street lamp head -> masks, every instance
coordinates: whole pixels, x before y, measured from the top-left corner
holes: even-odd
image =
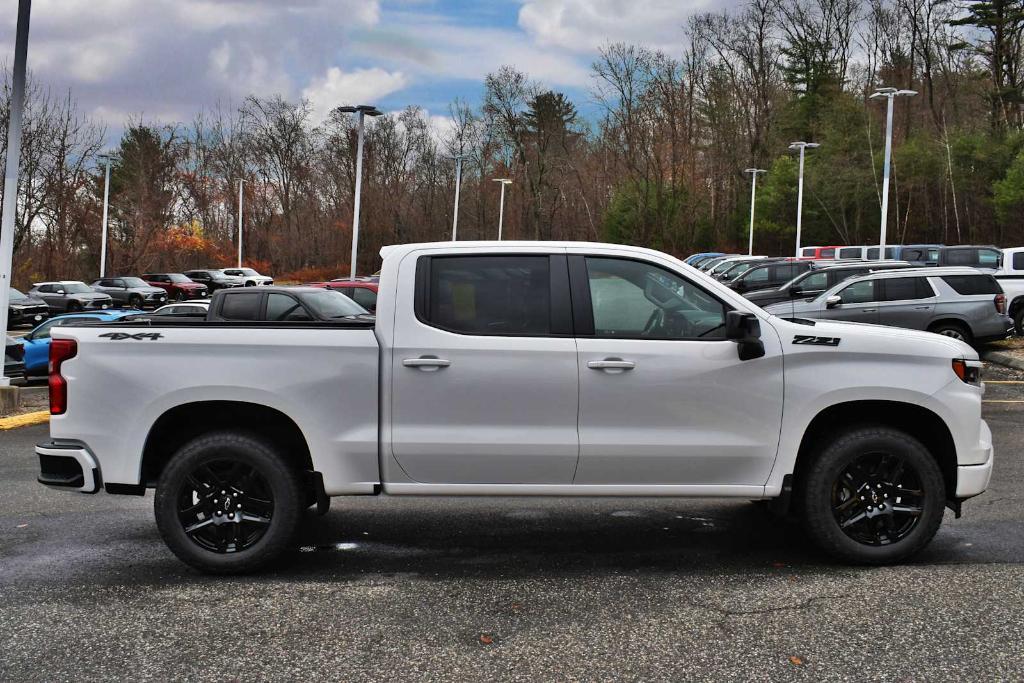
[[[804,146],[811,149],[820,147],[820,143],[805,143]]]
[[[915,96],[918,94],[917,91],[906,89],[902,89],[894,93],[898,96]]]
[[[898,89],[894,87],[879,87],[869,98],[886,97],[890,97],[897,93]]]
[[[748,168],[744,170],[744,173],[753,173],[751,174],[765,173],[768,171],[764,169],[752,168]]]
[[[368,105],[359,105],[355,106],[348,105],[344,106],[335,107],[335,111],[341,113],[361,113],[368,116],[380,116],[384,112],[382,112],[374,106]]]
[[[512,184],[512,180],[508,178],[496,178],[491,180],[494,182],[498,182],[503,184],[504,185]]]
[[[789,144],[789,149],[794,150],[811,149],[819,147],[821,145],[818,143],[813,143],[801,141],[797,141]]]

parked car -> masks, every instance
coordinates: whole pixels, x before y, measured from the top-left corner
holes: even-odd
[[[167,294],[169,299],[174,299],[180,301],[192,299],[202,299],[208,297],[208,289],[206,285],[198,283],[181,273],[151,273],[142,275],[142,279],[146,281],[149,285],[162,288]]]
[[[996,272],[1000,267],[1003,254],[1002,250],[993,246],[958,245],[944,247],[939,250],[938,266],[961,266]]]
[[[206,320],[222,322],[243,321],[278,322],[336,322],[344,319],[369,317],[369,312],[349,298],[335,291],[311,287],[262,287],[256,291],[249,289],[238,289],[218,291],[211,299]]]
[[[68,314],[54,317],[40,325],[20,339],[24,350],[25,377],[46,375],[51,339],[51,331],[55,328],[70,324],[95,324],[115,321],[138,313],[138,311],[126,310],[113,310],[104,312]]]
[[[1012,333],[1013,322],[1006,314],[1006,300],[1001,288],[992,275],[970,268],[934,267],[878,272],[850,279],[833,287],[810,301],[775,304],[766,308],[769,313],[789,317],[836,320],[885,325],[932,332],[973,344],[1002,339]]]
[[[311,283],[307,286],[322,288],[328,288],[341,293],[350,298],[371,313],[376,311],[379,284],[373,281],[355,280],[334,280],[329,282]]]
[[[5,335],[4,376],[15,378],[24,376],[25,372],[24,357],[24,346],[16,339]]]
[[[153,286],[138,277],[115,277],[95,280],[91,285],[93,290],[110,296],[116,304],[125,305],[138,309],[149,307],[159,307],[167,301],[167,292],[162,288]]]
[[[226,268],[222,270],[226,275],[238,278],[242,280],[245,286],[267,286],[275,284],[272,277],[262,275],[252,268],[245,267],[243,268]]]
[[[708,259],[703,261],[697,266],[699,270],[706,272],[717,265],[722,261],[729,258],[739,257],[739,254],[723,254],[723,255]]]
[[[837,250],[841,248],[840,246],[807,246],[800,249],[800,259],[832,260],[837,257]]]
[[[114,307],[113,299],[107,294],[97,292],[81,281],[53,281],[34,284],[28,295],[45,301],[51,315],[94,310],[106,310]]]
[[[815,262],[808,260],[799,260],[795,261],[776,261],[755,265],[740,275],[724,284],[735,291],[745,295],[759,290],[776,288],[791,280],[798,275],[815,267]]]
[[[173,303],[163,306],[153,311],[151,315],[162,316],[182,316],[201,317],[205,318],[209,308],[210,299],[203,299]]]
[[[793,501],[812,540],[834,557],[859,564],[896,563],[922,550],[936,534],[948,505],[955,510],[988,487],[993,461],[992,435],[982,418],[979,354],[961,341],[925,333],[821,321],[799,323],[775,317],[669,255],[636,247],[565,242],[410,243],[385,248],[377,318],[348,317],[330,324],[245,322],[130,322],[56,329],[52,355],[50,440],[37,445],[40,483],[65,490],[140,495],[155,487],[155,518],[162,537],[179,559],[203,571],[224,574],[257,570],[288,550],[312,502],[325,513],[332,495],[719,496],[773,500],[780,513]],[[288,290],[253,288],[215,293],[212,304],[234,302],[252,312]],[[283,314],[302,303],[296,297],[274,307]]]
[[[994,275],[1002,288],[1007,298],[1009,315],[1014,319],[1016,333],[1024,336],[1024,247],[1003,249],[1001,265]]]
[[[700,252],[692,255],[685,260],[686,264],[695,267],[702,261],[725,255],[723,252]]]
[[[786,261],[790,259],[779,257],[762,257],[760,258],[750,259],[732,263],[726,267],[720,269],[715,275],[716,279],[725,282],[734,279],[753,267],[769,263]]]
[[[874,262],[858,261],[854,263],[837,263],[822,262],[779,287],[752,292],[745,295],[748,300],[763,307],[776,303],[786,301],[811,299],[846,279],[879,270],[897,268],[908,268],[911,264],[900,261],[880,261]]]
[[[885,255],[884,259],[879,259],[879,245],[874,245],[837,247],[837,258],[844,259],[855,259],[875,261],[878,260],[901,260],[900,255],[901,246],[897,245],[887,245],[885,248]]]
[[[893,260],[906,261],[914,265],[922,266],[938,264],[938,254],[943,245],[937,244],[917,244],[913,245],[887,245],[885,249],[885,260]],[[879,249],[878,244],[863,246],[847,246],[838,248],[836,258],[840,260],[849,260],[853,259],[878,261]]]
[[[217,269],[188,270],[183,274],[195,282],[205,286],[210,294],[218,290],[237,287],[243,287],[245,284],[243,280],[239,278],[227,275],[222,271]]]
[[[9,294],[8,327],[28,324],[35,325],[49,318],[49,308],[46,301],[36,296],[29,296],[12,287],[10,287]]]
[[[721,275],[731,269],[736,265],[756,261],[763,261],[768,257],[760,256],[741,256],[731,257],[724,259],[706,271],[708,275],[719,279]]]

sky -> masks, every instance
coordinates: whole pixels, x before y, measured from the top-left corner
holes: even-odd
[[[388,112],[419,104],[438,127],[444,126],[450,103],[457,97],[478,104],[484,75],[508,63],[546,86],[569,94],[585,112],[591,64],[601,46],[612,41],[627,41],[679,54],[685,22],[690,15],[725,5],[702,0],[34,0],[27,64],[37,81],[58,91],[70,88],[82,111],[116,136],[128,119],[186,123],[199,111],[217,106],[236,106],[249,94],[309,99],[317,123],[336,105],[373,104]],[[12,62],[17,0],[0,0],[0,62]]]

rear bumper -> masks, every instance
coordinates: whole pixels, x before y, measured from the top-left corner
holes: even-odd
[[[956,499],[963,499],[978,495],[987,489],[991,476],[994,459],[994,449],[993,449],[990,429],[985,422],[981,420],[981,427],[979,441],[974,451],[971,461],[981,463],[979,464],[957,466],[957,478],[955,495]]]
[[[35,450],[40,462],[40,474],[37,480],[41,484],[54,488],[95,494],[100,489],[101,481],[99,466],[95,458],[83,444],[50,442],[36,445]]]
[[[982,343],[1002,340],[1012,336],[1015,332],[1015,326],[1012,318],[1008,316],[1000,316],[999,323],[992,325],[987,325],[981,329],[975,331],[975,342]]]

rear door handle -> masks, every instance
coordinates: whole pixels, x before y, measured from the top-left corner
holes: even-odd
[[[404,367],[418,368],[427,371],[431,371],[450,366],[452,362],[449,360],[431,357],[414,358],[404,359],[402,362]]]
[[[862,312],[865,313],[872,313],[877,312],[877,309],[863,309]]]
[[[914,306],[914,310],[931,310],[933,306],[916,306],[915,308]]]
[[[627,370],[635,368],[636,362],[619,359],[603,359],[605,360],[589,361],[587,364],[588,368],[600,370]]]

